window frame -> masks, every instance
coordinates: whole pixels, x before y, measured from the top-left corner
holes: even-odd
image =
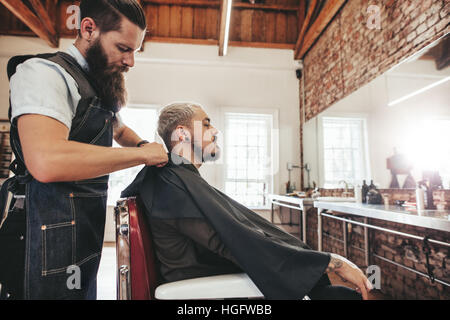
[[[371,175],[371,170],[369,154],[368,125],[367,126],[368,118],[368,114],[364,113],[330,113],[323,114],[318,116],[318,155],[319,173],[318,178],[319,182],[319,186],[325,186],[325,177],[324,144],[324,118],[337,118],[346,119],[361,120],[362,124],[361,129],[361,140],[362,161],[363,171],[361,180],[365,179],[368,180]],[[357,181],[346,181],[347,183],[352,185],[357,184],[362,184],[362,181],[355,180]],[[327,188],[340,188],[343,186],[338,183],[337,185],[327,186]]]
[[[271,166],[270,170],[272,174],[268,177],[269,185],[266,191],[266,204],[262,206],[248,206],[249,209],[254,210],[270,210],[270,202],[268,196],[270,194],[278,193],[279,175],[279,108],[273,108],[243,107],[220,107],[219,128],[223,135],[223,145],[224,153],[226,153],[226,130],[225,126],[227,113],[252,114],[271,115],[270,142]],[[226,168],[227,169],[224,156],[217,173],[220,187],[225,193],[226,173]]]

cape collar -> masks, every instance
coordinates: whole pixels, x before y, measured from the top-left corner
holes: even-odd
[[[200,175],[199,171],[198,170],[190,161],[185,158],[175,154],[170,153],[169,156],[169,163],[174,166],[181,166],[199,175]]]

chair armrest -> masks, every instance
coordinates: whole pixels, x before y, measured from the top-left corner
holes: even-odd
[[[248,276],[247,274],[243,273],[233,274],[213,276],[190,279],[173,282],[161,285],[155,290],[155,299],[166,300],[204,299],[246,298],[264,298],[264,296]]]

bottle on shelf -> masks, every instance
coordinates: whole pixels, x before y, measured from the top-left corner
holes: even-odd
[[[433,191],[430,185],[429,181],[425,180],[421,180],[423,181],[419,181],[419,187],[423,190],[424,194],[424,205],[425,209],[430,210],[435,209],[433,198]]]
[[[366,184],[366,180],[363,180],[362,191],[361,189],[362,197],[362,203],[366,203],[367,201],[367,194],[369,190],[369,186]]]
[[[359,184],[354,187],[354,192],[356,203],[362,203],[362,188]]]
[[[422,187],[422,184],[419,182],[416,189],[416,207],[418,211],[421,211],[425,209],[425,191]]]

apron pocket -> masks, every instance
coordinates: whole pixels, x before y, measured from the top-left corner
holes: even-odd
[[[106,214],[106,191],[102,193],[72,193],[70,197],[73,215],[75,220],[75,260],[79,266],[101,254],[103,243]]]
[[[42,244],[43,251],[42,252],[42,275],[45,276],[58,273],[65,272],[69,266],[74,264],[75,260],[74,253],[74,235],[75,221],[70,221],[70,222],[41,226],[42,238],[43,243]]]

